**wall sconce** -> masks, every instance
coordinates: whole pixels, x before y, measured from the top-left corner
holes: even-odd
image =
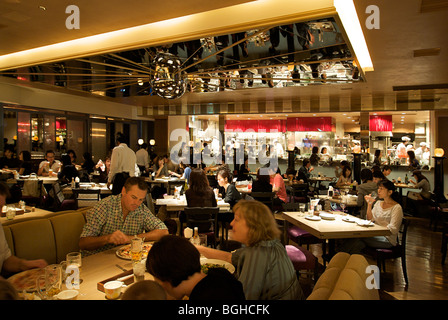
[[[151,146],[154,146],[155,145],[155,141],[156,140],[152,139],[149,141]]]
[[[144,140],[142,139],[138,139],[138,145],[140,145],[141,146],[144,142]]]
[[[434,151],[435,158],[436,157],[443,157],[444,154],[444,150],[441,148],[436,148]]]

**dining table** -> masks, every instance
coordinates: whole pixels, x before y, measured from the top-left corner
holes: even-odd
[[[168,194],[174,194],[175,186],[184,186],[185,184],[185,179],[183,179],[175,177],[165,177],[157,178],[149,177],[145,177],[145,181],[150,185],[157,184],[165,186],[168,192]]]
[[[381,226],[373,222],[369,221],[338,211],[321,211],[312,215],[306,212],[288,212],[284,211],[282,216],[286,222],[286,231],[289,227],[288,224],[294,225],[308,232],[319,239],[328,240],[329,248],[328,258],[330,259],[335,253],[335,240],[339,239],[358,238],[380,236],[387,236],[391,234],[390,230],[386,227]]]
[[[409,183],[395,182],[397,183],[394,183],[395,186],[398,190],[398,192],[400,196],[400,204],[404,203],[403,202],[402,198],[406,196],[404,195],[403,194],[403,189],[413,189],[417,190],[418,189],[416,186],[416,185]]]
[[[166,195],[164,198],[160,198],[156,200],[156,206],[166,206],[166,210],[169,211],[183,211],[184,208],[187,207],[187,201],[185,195],[181,195],[178,197],[170,195]],[[226,212],[230,210],[230,204],[225,202],[223,199],[218,197],[217,200],[217,205],[220,209],[220,212]]]
[[[0,218],[0,222],[2,225],[6,225],[20,221],[24,221],[30,219],[38,218],[43,217],[49,214],[53,214],[53,212],[39,208],[26,205],[25,207],[25,211],[18,211],[13,219],[9,219],[2,213]],[[14,203],[16,204],[9,204],[7,205],[13,206],[19,208],[19,203]]]
[[[113,194],[111,188],[108,188],[106,183],[80,183],[79,186],[80,189],[92,190],[96,190],[100,189],[100,194],[103,195],[109,195]],[[66,196],[70,196],[74,193],[71,186],[67,186],[62,189],[63,194]]]

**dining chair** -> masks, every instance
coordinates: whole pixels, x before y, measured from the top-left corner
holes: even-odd
[[[74,188],[72,190],[76,204],[78,208],[85,207],[95,206],[101,199],[101,189],[86,189]]]
[[[198,227],[199,234],[207,234],[207,244],[211,243],[215,249],[216,247],[216,243],[219,238],[218,217],[219,211],[219,207],[185,207],[184,210],[186,222],[186,226],[194,230],[194,227]],[[181,227],[181,233],[183,233],[182,226]]]
[[[313,272],[314,283],[316,283],[318,278],[318,269],[319,265],[318,262],[318,258],[311,253],[311,252],[304,248],[292,245],[286,245],[285,247],[287,254],[291,261],[298,277],[300,276],[300,271],[308,270]]]
[[[308,232],[299,227],[290,224],[286,231],[288,239],[296,243],[300,246],[306,245],[308,251],[310,244],[315,244],[322,243],[322,250],[324,254],[326,250],[326,241],[318,238],[314,236]],[[286,211],[299,211],[300,203],[288,203],[282,205],[285,212]]]
[[[291,202],[308,203],[309,201],[308,192],[309,194],[309,186],[306,182],[301,184],[293,184],[291,185],[291,189],[292,193]]]
[[[406,245],[407,233],[410,222],[407,218],[403,218],[401,228],[399,235],[401,232],[401,240],[398,234],[397,239],[397,245],[391,248],[385,249],[368,247],[363,251],[374,258],[376,258],[378,267],[381,273],[381,267],[384,273],[386,271],[385,266],[385,260],[392,259],[401,258],[401,262],[403,274],[405,281],[407,287],[409,283],[408,280],[406,262]]]
[[[273,192],[251,192],[251,197],[258,201],[263,203],[268,206],[271,211],[273,210],[274,205],[274,201],[275,193]]]
[[[76,200],[74,199],[65,199],[65,197],[61,189],[60,184],[61,183],[57,182],[52,185],[53,196],[54,200],[54,207],[55,211],[75,210],[77,209]]]
[[[25,201],[28,205],[33,205],[39,207],[41,207],[43,203],[43,180],[38,180],[37,179],[33,180],[17,181],[20,186],[22,193],[21,200]]]

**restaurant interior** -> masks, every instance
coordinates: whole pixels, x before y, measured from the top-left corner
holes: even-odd
[[[353,173],[352,179],[361,185],[360,171],[375,166],[375,151],[381,150],[380,166],[390,166],[392,171],[388,178],[401,182],[413,178],[413,169],[419,169],[429,182],[433,198],[418,212],[405,212],[405,219],[410,222],[406,232],[405,261],[397,256],[386,261],[386,271],[381,273],[380,300],[445,300],[448,287],[443,254],[447,233],[445,201],[448,196],[447,174],[443,168],[448,139],[444,129],[448,123],[448,82],[445,68],[447,53],[447,26],[433,23],[444,18],[448,9],[448,1],[404,0],[373,3],[366,0],[347,1],[333,0],[230,0],[225,3],[204,1],[173,1],[168,10],[163,3],[141,3],[135,6],[113,0],[105,6],[100,2],[77,1],[81,24],[79,28],[69,28],[65,4],[44,3],[40,5],[6,0],[0,2],[4,28],[0,27],[0,37],[5,45],[0,45],[0,147],[2,154],[9,144],[17,153],[28,150],[35,166],[44,160],[46,150],[54,150],[57,160],[69,150],[74,150],[80,159],[85,152],[90,152],[95,163],[106,160],[115,146],[117,133],[124,133],[130,148],[137,152],[145,142],[151,155],[177,154],[183,142],[187,143],[191,155],[210,146],[215,155],[229,154],[228,168],[237,176],[243,158],[236,157],[241,147],[249,158],[250,180],[234,182],[242,194],[247,194],[258,168],[263,166],[258,156],[265,143],[275,148],[280,171],[284,178],[289,200],[297,199],[290,169],[297,171],[312,154],[313,147],[326,148],[328,153],[315,164],[312,176],[315,182],[306,199],[308,211],[309,199],[327,195],[339,178],[334,172],[347,160]],[[309,296],[328,264],[326,248],[321,242],[302,244],[284,235],[283,243],[306,249],[318,260],[317,275],[298,275]],[[398,156],[397,148],[409,137],[408,150],[426,149],[426,155],[418,154],[419,166],[411,169],[408,156]],[[177,207],[169,205],[175,190],[168,182],[166,198],[152,201],[153,211],[166,210],[176,218]],[[77,194],[66,189],[61,199],[46,207],[41,203],[34,206],[36,211],[62,211],[60,204]],[[286,232],[296,221],[282,215],[283,209],[273,211],[281,229]],[[341,210],[340,203],[321,198],[322,208]],[[84,299],[97,299],[99,289],[85,291]],[[415,188],[399,186],[403,200]],[[342,199],[356,193],[356,183],[351,192],[341,192]],[[98,200],[108,195],[108,191],[100,187]],[[146,178],[152,188],[157,180],[149,174]],[[356,206],[347,205],[347,212],[357,214]],[[46,192],[54,192],[52,185],[44,181]],[[84,285],[102,280],[89,277]],[[1,221],[5,227],[13,223],[4,217]],[[376,265],[376,259],[365,255],[370,264]],[[218,188],[214,174],[208,181]],[[26,213],[13,219],[18,224]],[[99,183],[91,174],[89,183]],[[2,181],[12,178],[3,172]],[[177,130],[183,130],[181,135],[171,136]],[[334,240],[323,237],[327,245]]]

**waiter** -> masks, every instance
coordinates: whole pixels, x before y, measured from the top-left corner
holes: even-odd
[[[115,195],[120,194],[127,178],[135,176],[136,159],[136,155],[134,151],[127,146],[126,141],[126,137],[122,134],[118,132],[116,141],[117,145],[112,151],[110,169],[108,177],[107,188],[112,184],[112,194]]]

